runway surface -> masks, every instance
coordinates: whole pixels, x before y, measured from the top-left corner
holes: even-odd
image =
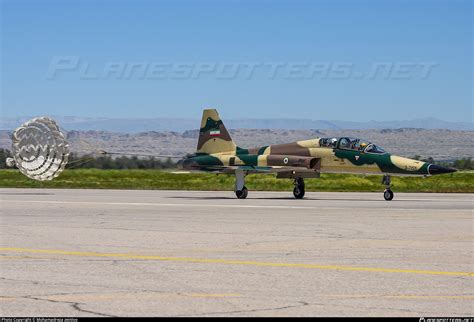
[[[1,200],[0,273],[0,316],[30,316],[300,316],[474,316],[474,237],[473,194],[410,194],[396,193],[393,201],[385,202],[381,193],[308,193],[305,200],[294,200],[290,192],[249,192],[249,199],[237,200],[230,192],[0,189]]]

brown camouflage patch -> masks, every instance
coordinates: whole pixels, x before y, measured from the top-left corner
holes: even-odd
[[[311,156],[309,148],[303,147],[299,145],[295,142],[295,143],[280,144],[276,145],[271,145],[270,148],[270,154],[273,155],[292,155],[307,156]]]
[[[269,155],[267,158],[267,166],[280,166],[301,167],[305,167],[309,169],[319,170],[321,165],[321,161],[319,158],[307,157],[297,156],[289,155],[291,156],[281,155]]]

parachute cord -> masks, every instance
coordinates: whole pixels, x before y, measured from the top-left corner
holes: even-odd
[[[87,158],[83,158],[69,162],[67,167],[65,168],[68,169],[73,169],[85,164],[91,161],[93,161],[96,159],[93,157],[85,157]],[[71,165],[73,166],[68,166]]]
[[[94,161],[95,159],[95,155],[102,155],[104,154],[102,150],[96,150],[92,152],[91,155],[87,156],[71,161],[68,162],[67,165],[66,169],[73,169],[78,167],[91,161]]]
[[[91,154],[94,155],[98,155],[102,156],[111,155],[137,156],[145,157],[162,158],[182,159],[184,157],[180,156],[164,155],[141,154],[130,153],[114,152],[109,152],[102,150],[96,150]],[[95,156],[88,156],[86,157],[80,158],[76,160],[68,162],[66,169],[73,169],[81,166],[82,165],[95,160]]]
[[[86,157],[79,158],[75,160],[71,161],[68,161],[68,165],[77,163],[81,162],[85,160],[94,159],[94,157],[92,156],[84,156]]]
[[[106,155],[115,155],[134,156],[148,157],[165,158],[173,158],[180,159],[184,158],[182,156],[168,155],[159,155],[147,154],[131,153],[113,152],[104,151],[100,151],[101,154]]]

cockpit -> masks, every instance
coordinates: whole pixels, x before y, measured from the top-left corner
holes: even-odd
[[[334,137],[332,138],[321,138],[319,142],[321,147],[338,148],[338,149],[347,150],[360,151],[365,153],[369,153],[382,154],[386,153],[382,148],[372,143],[366,141],[362,141],[358,138],[347,137],[343,137],[339,138]]]
[[[383,154],[387,152],[382,148],[374,144],[370,143],[371,144],[368,144],[364,151],[366,153],[370,153]]]

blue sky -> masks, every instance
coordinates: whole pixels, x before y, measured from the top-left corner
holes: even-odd
[[[297,118],[362,121],[367,120],[398,120],[431,117],[452,121],[472,121],[472,27],[473,9],[470,1],[167,1],[8,1],[2,0],[1,58],[2,116],[49,115],[68,115],[102,117],[173,117],[199,118],[204,107],[216,107],[225,118]],[[231,77],[223,77],[222,66],[238,67],[238,73]],[[172,76],[181,63],[187,66],[182,78]],[[320,74],[306,74],[312,66],[323,66]],[[159,77],[149,71],[154,63],[161,67]],[[252,75],[245,74],[247,64],[257,64]],[[277,73],[271,76],[270,67],[282,64]],[[113,64],[117,64],[117,74],[107,74]],[[429,75],[419,71],[429,65]],[[133,64],[139,64],[133,73]]]

